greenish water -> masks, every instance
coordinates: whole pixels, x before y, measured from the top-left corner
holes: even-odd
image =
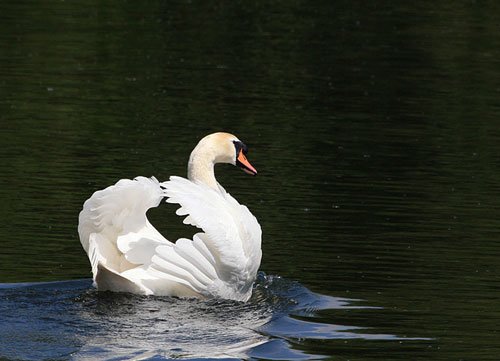
[[[50,2],[4,1],[0,4],[0,283],[75,281],[15,288],[5,284],[0,291],[0,359],[131,358],[132,352],[154,359],[213,356],[214,349],[227,349],[227,358],[298,359],[329,357],[333,360],[497,360],[500,353],[500,45],[499,4],[468,2],[300,2],[200,2],[176,1]],[[139,174],[165,180],[171,175],[185,175],[188,155],[200,137],[219,129],[232,132],[249,145],[249,159],[260,173],[253,178],[230,166],[218,166],[216,175],[225,188],[256,215],[263,229],[263,258],[257,292],[249,305],[219,304],[96,294],[89,285],[90,267],[76,235],[77,218],[83,202],[96,190]],[[150,212],[151,222],[172,240],[185,231],[166,204]],[[247,341],[264,342],[242,355],[233,348]],[[137,346],[125,357],[126,342]],[[112,333],[119,320],[124,333]],[[140,317],[146,309],[158,316]]]

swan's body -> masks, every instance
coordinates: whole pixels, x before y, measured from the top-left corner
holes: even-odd
[[[100,290],[120,291],[133,293],[205,298],[216,297],[245,301],[250,297],[253,283],[261,261],[261,227],[246,206],[240,204],[217,183],[214,173],[214,163],[229,163],[238,165],[249,173],[256,174],[255,170],[246,159],[246,146],[233,135],[226,133],[214,133],[202,139],[191,153],[188,165],[188,179],[172,176],[169,181],[161,183],[154,178],[137,177],[133,180],[123,179],[108,188],[96,192],[86,201],[80,214],[78,230],[81,242],[90,259],[95,286]],[[182,238],[173,243],[161,235],[147,220],[146,211],[150,208],[158,206],[163,198],[167,198],[167,202],[180,204],[177,214],[185,217],[184,223],[193,225],[204,230],[190,239]]]

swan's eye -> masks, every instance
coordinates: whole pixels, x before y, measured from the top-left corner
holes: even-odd
[[[248,148],[243,142],[239,141],[233,141],[233,143],[235,147],[236,152],[236,156],[237,158],[239,154],[241,150],[245,156],[248,152]]]

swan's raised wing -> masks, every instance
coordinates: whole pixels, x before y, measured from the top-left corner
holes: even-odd
[[[261,260],[261,230],[257,221],[245,206],[241,205],[223,189],[216,191],[205,185],[194,183],[181,177],[171,177],[169,181],[161,184],[154,178],[137,177],[133,180],[121,180],[114,185],[96,192],[86,201],[80,214],[78,230],[81,242],[90,259],[95,283],[99,289],[161,295],[222,297],[240,300],[247,300]],[[147,220],[146,212],[149,208],[157,206],[163,197],[168,197],[168,202],[181,204],[176,214],[186,217],[183,222],[202,228],[203,232],[195,234],[192,239],[181,238],[174,244],[165,239]]]
[[[158,247],[151,266],[151,270],[164,277],[175,277],[188,283],[196,292],[230,298],[239,298],[234,295],[239,293],[242,299],[246,299],[249,293],[260,263],[261,255],[261,229],[256,219],[245,206],[241,205],[223,189],[219,192],[203,184],[194,183],[186,179],[174,176],[168,181],[161,184],[165,189],[165,194],[169,203],[177,203],[181,206],[176,213],[182,216],[186,216],[184,223],[190,224],[202,229],[205,232],[196,234],[192,241],[185,239],[178,240],[173,247],[164,246]]]
[[[98,281],[106,277],[98,277],[98,273],[109,273],[109,278],[118,279],[120,273],[150,262],[158,246],[173,246],[147,221],[146,212],[149,208],[158,206],[164,194],[159,182],[154,178],[137,177],[133,180],[123,179],[111,186],[96,192],[85,202],[79,217],[79,224],[78,229],[80,240],[90,259],[95,282],[102,288]],[[125,287],[117,287],[119,291]]]

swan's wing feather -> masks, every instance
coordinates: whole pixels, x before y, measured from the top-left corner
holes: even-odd
[[[235,224],[231,210],[220,194],[206,185],[194,183],[186,179],[178,177],[171,177],[169,181],[162,184],[166,189],[167,203],[180,203],[180,207],[175,214],[182,215],[189,215],[190,221],[203,230],[206,236],[202,240],[217,263],[234,261],[234,257],[240,256],[239,251],[241,248],[238,230]]]
[[[215,261],[208,252],[205,253],[196,248],[194,240],[193,241],[184,238],[177,240],[174,249],[179,255],[193,264],[205,277],[205,278],[213,280],[217,278],[217,275],[215,267]]]
[[[99,233],[105,230],[113,229],[121,234],[140,231],[149,238],[163,242],[167,241],[148,221],[146,217],[146,211],[150,208],[158,206],[164,196],[162,188],[156,178],[137,177],[133,180],[125,179],[119,180],[116,184],[95,192],[84,204],[82,211],[80,213],[78,230],[82,244],[85,250],[88,250],[88,240],[91,233]]]
[[[82,244],[89,255],[95,282],[99,288],[140,293],[186,296],[218,296],[244,300],[249,297],[252,283],[260,263],[261,230],[257,221],[249,211],[221,188],[217,191],[205,185],[194,183],[181,177],[171,177],[169,181],[161,184],[154,178],[139,177],[132,180],[121,180],[114,185],[97,192],[85,203],[79,219],[79,233]],[[192,240],[181,238],[174,244],[166,240],[147,220],[146,212],[149,208],[157,206],[163,197],[168,197],[167,202],[181,205],[176,213],[184,217],[184,223],[194,225],[204,231],[194,235]]]
[[[140,285],[135,283],[105,265],[112,260],[105,257],[104,255],[108,253],[102,247],[109,247],[106,240],[96,233],[92,233],[89,240],[89,258],[91,263],[94,285],[98,286],[100,290],[114,290],[118,289],[122,291],[136,293],[144,293],[145,290]]]
[[[240,205],[234,198],[227,194],[235,203],[239,205],[238,224],[238,230],[241,238],[244,251],[248,258],[255,261],[248,263],[248,272],[256,274],[260,265],[262,254],[261,246],[262,230],[256,218],[245,205]]]
[[[94,193],[85,203],[79,217],[79,224],[78,229],[81,242],[91,259],[94,278],[99,270],[92,261],[92,254],[99,253],[99,264],[115,273],[119,273],[145,263],[149,263],[154,254],[156,247],[163,245],[172,246],[147,220],[146,211],[150,208],[158,206],[164,194],[159,182],[154,178],[138,177],[133,180],[123,179],[113,185]],[[90,253],[91,238],[96,244]]]
[[[231,284],[237,284],[239,278],[245,273],[255,274],[260,263],[261,252],[260,254],[261,233],[259,224],[246,207],[241,205],[225,191],[219,192],[203,184],[194,183],[186,179],[173,176],[169,181],[162,183],[167,197],[167,202],[181,204],[176,214],[189,217],[189,223],[201,228],[204,232],[196,235],[193,239],[190,250],[197,249],[199,257],[203,257],[204,263],[210,265],[214,270],[218,279]]]
[[[212,257],[207,257],[194,246],[191,240],[181,238],[172,246],[158,246],[149,266],[148,272],[160,278],[176,282],[188,287],[191,290],[201,295],[209,295],[209,288],[218,278],[217,272]]]
[[[117,244],[118,248],[129,262],[136,264],[149,264],[153,256],[155,255],[157,247],[163,245],[167,247],[171,247],[171,245],[167,245],[163,242],[150,238],[140,233],[130,232],[117,238]]]
[[[89,247],[88,256],[91,264],[91,268],[94,282],[95,282],[95,276],[97,273],[99,264],[101,260],[101,254],[98,249],[98,243],[96,240],[97,234],[93,233],[90,237],[89,242]]]
[[[201,284],[205,287],[211,284],[217,277],[214,267],[193,247],[190,247],[185,244],[178,245],[179,239],[174,247],[170,247],[162,246],[157,248],[157,256],[169,263],[175,266],[180,267],[189,272],[196,282]],[[190,240],[184,239],[186,242],[193,243]]]
[[[215,266],[216,265],[216,261],[213,255],[207,247],[204,241],[202,240],[206,237],[205,233],[198,233],[193,236],[193,240],[192,244],[194,248],[204,256],[211,264]]]

